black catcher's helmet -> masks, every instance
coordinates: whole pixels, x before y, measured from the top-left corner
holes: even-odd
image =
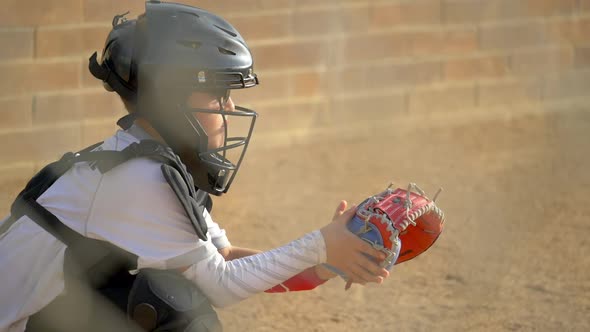
[[[237,30],[222,18],[204,10],[182,4],[147,1],[146,12],[134,20],[125,20],[123,15],[114,16],[113,29],[107,38],[103,52],[101,63],[96,62],[96,52],[90,59],[89,69],[94,76],[102,80],[108,90],[115,91],[128,103],[135,105],[136,111],[130,115],[144,117],[156,130],[173,150],[180,155],[192,174],[196,185],[201,189],[217,195],[227,192],[240,166],[249,142],[257,115],[254,111],[238,106],[234,112],[224,111],[223,107],[231,90],[252,87],[258,84],[258,79],[253,70],[253,61],[250,50]],[[201,112],[221,114],[224,122],[224,141],[221,147],[209,147],[207,133],[193,114]],[[218,97],[220,109],[216,110],[190,108],[185,104],[188,97],[193,91],[203,91]],[[246,135],[230,137],[226,120],[228,116],[246,119],[248,123],[242,128]]]

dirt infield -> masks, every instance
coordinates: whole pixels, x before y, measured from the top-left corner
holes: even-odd
[[[216,202],[215,216],[226,228],[233,243],[266,249],[285,243],[295,236],[319,227],[328,219],[340,199],[357,202],[382,189],[391,178],[404,185],[412,179],[432,194],[440,185],[445,189],[438,201],[447,215],[446,229],[440,240],[427,254],[397,267],[382,286],[355,287],[344,293],[342,280],[333,280],[313,292],[260,295],[220,312],[228,331],[529,331],[590,331],[590,203],[590,181],[588,148],[590,144],[590,114],[586,108],[575,111],[446,129],[416,131],[415,135],[383,133],[360,140],[331,141],[256,154],[256,158],[250,158],[232,192],[227,198]]]
[[[445,190],[438,199],[447,216],[445,233],[430,251],[414,260],[395,267],[390,278],[381,286],[355,286],[345,293],[342,280],[333,280],[311,292],[280,294],[262,294],[219,312],[228,331],[590,331],[590,203],[590,155],[590,111],[585,109],[442,129],[416,130],[411,137],[407,133],[381,132],[369,137],[331,140],[271,150],[257,149],[250,154],[229,196],[215,200],[214,218],[226,229],[234,245],[268,249],[283,244],[328,222],[339,200],[344,198],[353,204],[382,189],[392,180],[404,186],[411,180],[432,194],[441,185]],[[10,200],[22,182],[5,185],[0,198],[2,211],[7,211]]]

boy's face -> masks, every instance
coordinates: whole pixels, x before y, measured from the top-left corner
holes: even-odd
[[[224,145],[225,133],[225,127],[228,123],[228,118],[222,114],[209,113],[195,112],[194,116],[202,126],[208,137],[208,148],[211,149],[222,147]],[[216,111],[220,109],[219,97],[207,92],[199,92],[195,91],[188,97],[187,104],[188,107],[193,108],[214,110]],[[231,112],[235,111],[235,105],[230,97],[227,97],[225,104],[223,106],[223,110],[227,112]]]

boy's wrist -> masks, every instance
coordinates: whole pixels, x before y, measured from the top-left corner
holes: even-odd
[[[316,274],[318,278],[325,281],[335,277],[338,275],[334,273],[325,267],[321,265],[316,265],[314,268]]]

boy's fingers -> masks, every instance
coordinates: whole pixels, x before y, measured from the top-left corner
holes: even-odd
[[[340,218],[340,222],[346,224],[354,216],[357,210],[357,206],[356,205],[352,205],[349,209],[341,213],[339,217]]]
[[[358,265],[375,277],[370,281],[377,282],[378,277],[382,277],[383,278],[388,276],[389,272],[374,261],[359,253]]]
[[[335,218],[343,214],[343,213],[346,209],[347,205],[347,202],[344,200],[342,200],[337,207],[335,212],[333,218]]]
[[[358,248],[360,252],[364,253],[380,261],[386,258],[386,254],[374,248],[368,243],[362,239],[358,238],[357,247]]]
[[[368,282],[372,282],[376,283],[380,282],[383,278],[377,275],[375,275],[370,271],[369,271],[359,264],[358,263],[354,269],[354,271],[355,275],[359,278],[362,284],[364,284]]]
[[[345,291],[351,288],[352,282],[353,284],[352,280],[349,279],[346,284],[344,290],[345,288]]]

